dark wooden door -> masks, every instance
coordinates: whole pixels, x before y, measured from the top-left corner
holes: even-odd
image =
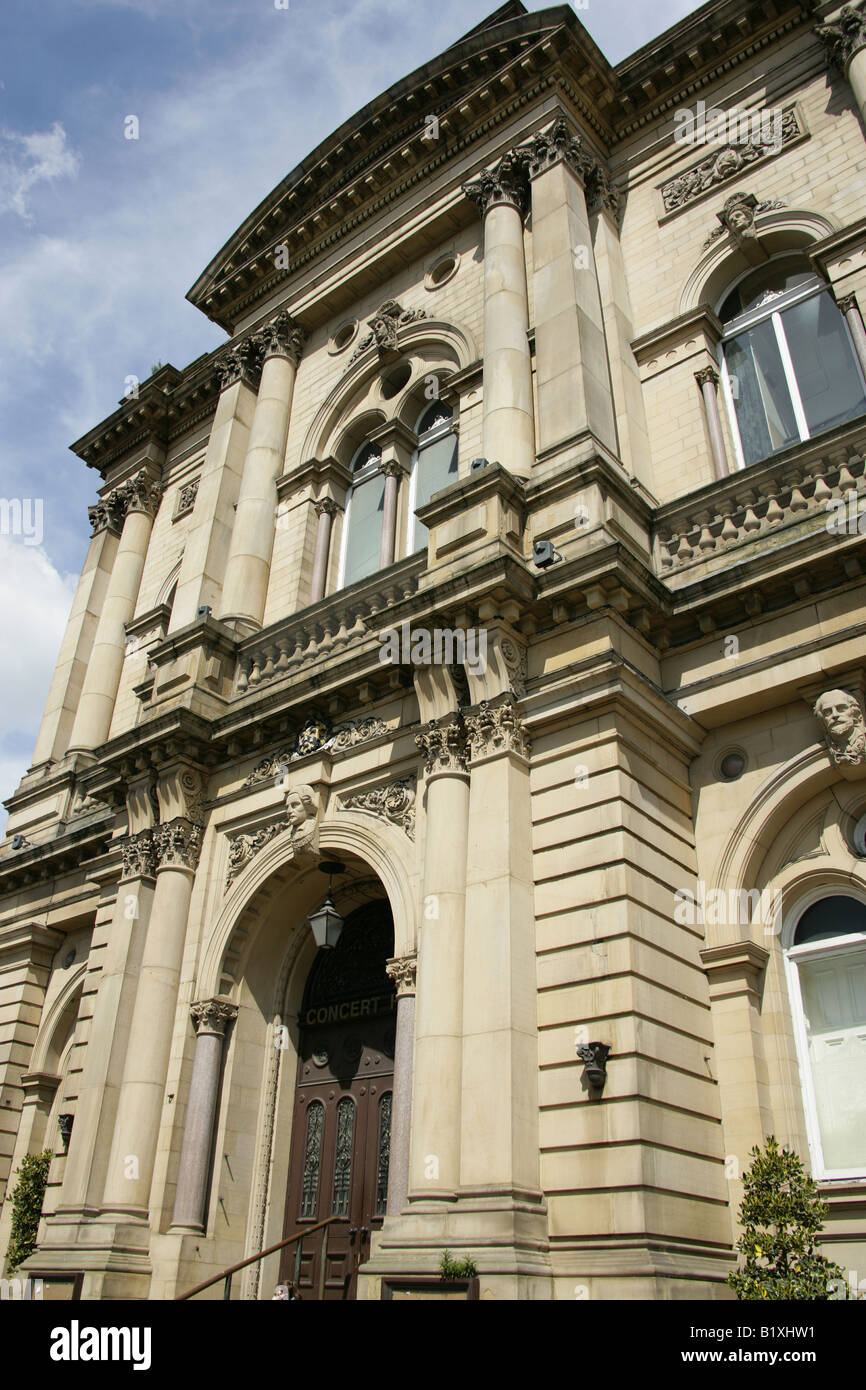
[[[299,1052],[285,1228],[287,1235],[333,1216],[337,1218],[328,1228],[324,1297],[329,1300],[354,1298],[358,1266],[369,1257],[371,1237],[383,1222],[387,1196],[396,1019],[394,988],[384,969],[393,939],[390,915],[385,904],[369,904],[346,920],[339,946],[332,952],[320,952],[311,972],[300,1021]],[[281,1264],[281,1282],[297,1282],[303,1299],[317,1299],[323,1248],[322,1231],[303,1240],[298,1278],[295,1247],[288,1247]]]

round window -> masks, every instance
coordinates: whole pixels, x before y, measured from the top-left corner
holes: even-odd
[[[456,274],[459,264],[459,257],[456,253],[450,252],[436,259],[425,275],[425,288],[432,291],[437,289],[446,283]]]

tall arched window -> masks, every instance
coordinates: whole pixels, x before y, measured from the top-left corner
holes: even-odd
[[[429,501],[434,494],[456,481],[458,474],[458,442],[453,423],[453,411],[444,402],[437,400],[425,409],[416,425],[418,444],[412,471],[410,486],[407,551],[410,555],[427,546],[427,528],[414,513]]]
[[[375,572],[379,565],[382,531],[385,479],[381,471],[381,450],[375,445],[366,443],[357,451],[351,463],[352,483],[348,496],[344,524],[338,582],[338,588],[346,587]]]
[[[796,919],[786,961],[814,1176],[830,1179],[866,1176],[866,903],[841,893],[831,893],[812,902]]]
[[[726,295],[717,311],[726,331],[723,340],[723,381],[740,468],[744,467],[866,412],[866,384],[854,351],[848,328],[825,282],[819,280],[803,257],[787,255],[746,274]]]

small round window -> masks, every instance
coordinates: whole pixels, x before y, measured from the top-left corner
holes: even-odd
[[[425,288],[432,291],[439,288],[449,281],[456,274],[459,264],[459,256],[452,252],[439,257],[428,270],[425,276]]]
[[[344,322],[336,329],[329,342],[329,353],[335,355],[345,350],[355,338],[358,330],[358,319],[352,319]]]

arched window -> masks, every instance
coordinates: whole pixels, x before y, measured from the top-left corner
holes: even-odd
[[[351,463],[352,483],[348,497],[344,524],[338,582],[338,588],[346,587],[375,572],[379,565],[382,531],[385,479],[381,471],[381,450],[376,446],[367,442],[358,450]]]
[[[407,553],[413,554],[427,545],[427,528],[414,513],[429,502],[433,495],[455,481],[458,475],[458,442],[453,423],[453,411],[444,402],[437,400],[424,410],[416,426],[418,445],[413,465],[410,487]]]
[[[797,918],[786,960],[814,1176],[830,1179],[866,1176],[866,903],[841,893],[831,893],[812,902]]]
[[[717,311],[724,327],[722,376],[740,468],[744,467],[866,412],[866,384],[854,351],[847,326],[825,282],[819,280],[803,257],[787,255],[746,274],[726,295]]]

